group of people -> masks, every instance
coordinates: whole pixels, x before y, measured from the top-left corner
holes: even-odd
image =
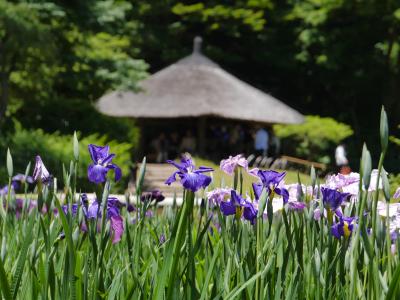
[[[224,125],[220,126],[212,125],[207,129],[206,136],[205,153],[207,158],[213,160],[218,160],[228,153],[233,153],[254,154],[257,156],[277,157],[280,153],[280,140],[269,131],[259,126],[255,128],[249,128],[239,125],[229,127]],[[183,134],[179,134],[176,130],[169,134],[162,132],[155,138],[151,141],[150,146],[149,153],[152,153],[152,160],[159,162],[163,162],[169,159],[174,159],[178,157],[183,153],[188,152],[192,154],[196,154],[199,146],[195,133],[189,129]]]
[[[188,152],[191,153],[195,153],[196,147],[196,139],[193,134],[191,130],[187,130],[184,136],[181,139],[177,132],[173,132],[168,135],[163,132],[160,133],[159,136],[152,140],[150,144],[151,148],[150,152],[154,154],[154,160],[157,162],[164,162],[168,159],[174,159],[178,157],[182,153]]]
[[[206,133],[205,158],[217,161],[226,156],[226,153],[241,153],[247,155],[253,154],[257,157],[266,157],[274,159],[278,158],[281,154],[281,143],[279,138],[272,133],[272,130],[267,129],[260,126],[249,128],[239,125],[231,126],[233,127],[212,125],[208,129]],[[194,131],[187,129],[184,134],[174,131],[169,134],[162,132],[150,142],[149,160],[160,163],[170,159],[175,159],[181,156],[181,154],[188,152],[194,155],[197,154],[198,146],[197,136]],[[341,144],[335,149],[335,159],[338,173],[347,174],[351,172],[348,161],[345,146]]]

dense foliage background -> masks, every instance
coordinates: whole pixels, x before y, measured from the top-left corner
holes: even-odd
[[[4,145],[10,145],[15,131],[15,120],[28,130],[40,128],[47,133],[71,134],[75,129],[85,136],[97,132],[109,138],[134,144],[137,137],[132,121],[108,118],[95,111],[93,104],[103,93],[113,89],[136,89],[138,81],[191,52],[193,36],[200,35],[205,39],[204,52],[229,72],[284,101],[304,114],[330,117],[350,125],[354,132],[352,138],[346,142],[350,151],[350,161],[357,166],[361,146],[365,136],[375,159],[379,140],[376,133],[379,108],[383,103],[389,113],[391,133],[398,136],[396,124],[400,123],[399,57],[400,53],[400,3],[394,0],[348,1],[290,0],[202,1],[117,0],[55,1],[10,1],[0,0],[0,121],[1,139],[0,160],[4,161]],[[392,171],[398,171],[398,149],[393,147],[387,158]]]

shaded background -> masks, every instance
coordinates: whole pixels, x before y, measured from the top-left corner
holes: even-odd
[[[137,83],[148,75],[189,54],[192,50],[193,37],[200,34],[203,38],[203,52],[229,72],[249,83],[271,94],[306,115],[328,116],[352,126],[355,135],[346,140],[352,167],[357,169],[363,141],[367,142],[375,161],[379,158],[379,116],[381,104],[385,106],[389,116],[391,135],[400,135],[396,126],[400,123],[399,51],[400,47],[400,3],[396,1],[316,1],[279,1],[259,0],[237,1],[162,1],[158,0],[144,1],[8,1],[0,0],[0,161],[5,161],[6,146],[20,150],[13,154],[26,161],[32,160],[32,154],[37,148],[25,151],[21,141],[15,137],[19,131],[24,130],[28,145],[35,129],[42,128],[43,134],[70,135],[77,129],[82,138],[95,133],[102,139],[129,143],[134,149],[137,144],[138,133],[132,120],[107,118],[94,110],[93,105],[98,98],[108,91],[116,89],[137,89]],[[395,173],[400,171],[399,148],[392,143],[386,163],[386,169]],[[60,143],[70,143],[70,137],[55,139]]]

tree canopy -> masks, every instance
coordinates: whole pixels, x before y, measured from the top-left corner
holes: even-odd
[[[354,130],[353,147],[358,148],[366,135],[372,142],[372,150],[378,139],[373,133],[378,125],[378,112],[383,103],[389,113],[392,130],[400,121],[399,57],[400,53],[400,2],[393,0],[349,1],[337,0],[291,0],[279,1],[275,0],[205,1],[114,0],[96,1],[29,0],[12,1],[0,0],[0,122],[3,129],[11,128],[15,118],[25,127],[42,128],[48,132],[59,131],[69,133],[75,129],[87,134],[100,131],[125,139],[128,126],[127,120],[115,120],[99,115],[93,108],[93,102],[107,91],[115,89],[136,89],[140,80],[191,52],[192,40],[195,35],[203,36],[206,54],[236,76],[284,101],[304,114],[311,114],[334,118],[350,125]]]

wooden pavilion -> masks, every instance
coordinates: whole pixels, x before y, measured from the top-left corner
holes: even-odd
[[[206,143],[207,133],[211,122],[217,121],[229,124],[233,123],[269,125],[278,123],[285,124],[295,124],[303,122],[303,117],[300,113],[273,97],[253,87],[230,74],[224,70],[214,62],[201,53],[201,38],[196,36],[192,54],[157,72],[141,83],[141,91],[137,93],[131,92],[114,91],[101,97],[97,104],[97,109],[107,115],[117,117],[130,117],[136,119],[141,130],[141,143],[140,147],[144,152],[148,141],[148,135],[152,134],[150,128],[156,126],[157,130],[164,130],[171,126],[194,126],[197,135],[198,145],[198,153],[204,153]]]

